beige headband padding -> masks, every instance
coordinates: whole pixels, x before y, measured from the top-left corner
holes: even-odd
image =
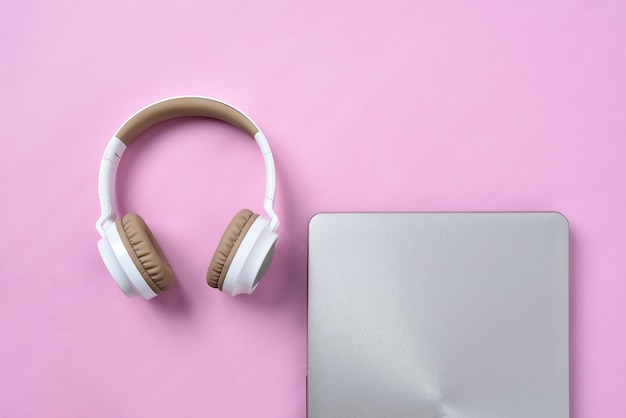
[[[119,130],[116,135],[127,147],[139,134],[151,127],[161,122],[172,119],[182,117],[194,117],[192,116],[211,118],[221,120],[242,130],[253,137],[258,132],[258,128],[244,115],[234,108],[226,104],[212,99],[196,97],[183,97],[166,100],[156,103],[144,109],[129,119]]]

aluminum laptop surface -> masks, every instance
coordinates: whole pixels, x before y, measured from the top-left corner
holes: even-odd
[[[314,216],[309,224],[307,417],[399,417],[556,418],[569,417],[568,277],[568,222],[559,213],[327,213]]]

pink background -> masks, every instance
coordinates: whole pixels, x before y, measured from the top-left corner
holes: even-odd
[[[307,221],[317,211],[490,211],[557,210],[567,215],[571,225],[571,417],[622,417],[626,408],[625,265],[626,231],[626,5],[623,1],[431,2],[399,1],[310,2],[170,1],[113,0],[105,2],[8,0],[0,4],[0,126],[2,150],[0,154],[0,281],[0,417],[118,417],[157,416],[300,417],[305,416]],[[96,248],[98,162],[110,137],[130,114],[157,99],[184,94],[207,95],[234,103],[257,121],[272,143],[277,167],[281,242],[271,269],[254,295],[231,298],[208,287],[203,279],[214,248],[230,218],[243,206],[262,212],[263,162],[254,144],[237,130],[212,120],[171,121],[149,131],[124,155],[118,180],[120,212],[138,211],[151,226],[179,277],[176,288],[150,302],[126,299],[107,275]]]

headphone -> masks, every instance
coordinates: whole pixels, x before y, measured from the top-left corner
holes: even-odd
[[[137,213],[129,213],[118,219],[115,194],[116,175],[120,160],[125,150],[142,132],[163,121],[183,117],[203,117],[221,120],[243,131],[254,138],[263,155],[266,175],[264,209],[269,218],[258,215],[247,209],[240,210],[227,227],[210,262],[206,278],[208,285],[233,296],[242,293],[251,294],[270,265],[278,238],[276,231],[280,222],[273,208],[276,185],[275,170],[272,153],[266,138],[257,125],[245,114],[230,104],[212,98],[184,96],[166,99],[149,105],[131,116],[118,130],[107,146],[100,167],[98,185],[101,215],[95,226],[102,238],[98,241],[98,249],[106,267],[120,289],[129,297],[140,295],[146,299],[150,299],[173,286],[175,279],[173,270],[151,231],[143,219]]]

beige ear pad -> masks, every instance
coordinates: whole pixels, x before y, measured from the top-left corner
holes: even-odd
[[[247,209],[243,209],[237,213],[226,229],[222,237],[215,253],[210,263],[206,278],[208,285],[214,288],[218,288],[221,290],[229,267],[243,239],[250,228],[259,215]]]
[[[153,291],[158,294],[172,287],[175,281],[174,273],[162,250],[156,241],[151,231],[143,219],[137,213],[128,213],[123,218],[116,220],[116,226],[123,243],[133,262],[144,279]]]

